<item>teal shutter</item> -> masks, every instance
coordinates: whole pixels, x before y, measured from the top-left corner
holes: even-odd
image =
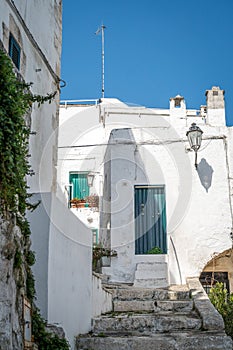
[[[77,198],[82,199],[88,196],[89,196],[89,187],[87,181],[87,174],[70,174],[70,185],[71,183],[73,188],[71,198]]]
[[[9,43],[9,55],[11,58],[13,62],[17,68],[18,69],[20,69],[20,47],[19,45],[11,33],[10,32]]]
[[[159,247],[165,255],[167,251],[166,209],[165,195],[164,186],[143,185],[145,186],[135,186],[135,254],[145,254],[150,250],[155,247]]]

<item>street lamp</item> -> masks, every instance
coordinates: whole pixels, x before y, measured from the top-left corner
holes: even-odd
[[[89,187],[92,187],[93,185],[93,183],[95,175],[91,173],[90,172],[87,176],[87,183]]]
[[[191,128],[190,126],[189,131],[187,131],[186,135],[188,139],[190,146],[191,149],[194,150],[195,154],[195,166],[197,170],[197,152],[199,149],[201,145],[203,131],[195,124],[197,123],[192,123]]]

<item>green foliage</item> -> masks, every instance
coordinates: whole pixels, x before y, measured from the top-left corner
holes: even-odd
[[[29,250],[30,225],[25,216],[25,209],[34,210],[38,204],[32,204],[27,201],[31,195],[27,193],[26,175],[33,175],[28,159],[30,156],[28,152],[30,129],[25,117],[29,113],[34,102],[38,102],[38,107],[46,101],[50,103],[55,96],[56,92],[45,96],[33,95],[30,90],[31,85],[19,80],[14,73],[11,61],[7,55],[0,48],[0,152],[1,156],[0,169],[0,214],[7,217],[9,213],[15,214],[16,219],[16,223],[19,227],[24,238],[25,249],[24,251],[24,257],[17,247],[14,257],[14,268],[20,268],[24,263],[27,275],[26,282],[26,295],[32,304],[35,296],[35,281],[30,266],[34,264],[35,260],[34,252]],[[46,323],[40,315],[38,310],[34,309],[32,318],[34,338],[40,350],[69,350],[69,344],[65,339],[61,339],[56,335],[46,332]],[[18,289],[23,287],[23,281],[22,268],[19,272],[20,277],[17,282]]]
[[[26,291],[27,297],[30,301],[32,304],[35,294],[35,280],[32,272],[30,268],[28,266],[27,270],[26,287]]]
[[[148,251],[147,252],[146,254],[162,254],[163,253],[161,249],[160,248],[156,246],[157,247],[154,247]]]
[[[30,266],[34,265],[35,261],[36,261],[35,256],[35,252],[34,252],[30,250],[27,252],[26,252],[25,256],[27,264]]]
[[[39,345],[39,349],[42,350],[69,350],[69,344],[66,339],[61,339],[56,335],[47,332],[46,327],[46,323],[41,316],[39,311],[36,307],[34,310],[33,308],[32,327],[32,332],[34,336],[35,343]]]
[[[227,290],[224,288],[223,283],[217,282],[215,286],[210,289],[209,298],[212,303],[218,311],[222,314],[224,311],[227,304]]]
[[[51,102],[57,92],[46,96],[33,95],[30,90],[31,85],[18,80],[13,71],[13,67],[10,58],[0,49],[0,152],[1,156],[0,169],[0,212],[5,215],[8,211],[15,213],[19,212],[23,214],[27,207],[27,198],[29,197],[27,193],[26,176],[32,174],[28,160],[28,148],[30,129],[26,122],[25,116],[30,110],[33,103],[37,101],[38,105],[47,101]]]
[[[106,337],[108,336],[105,334],[105,333],[102,332],[98,333],[97,337],[98,336],[99,337],[103,337],[101,338]]]
[[[21,252],[17,249],[15,253],[14,260],[14,268],[18,268],[22,265],[23,261]]]
[[[30,234],[31,234],[29,222],[28,221],[25,217],[26,216],[17,215],[16,218],[16,223],[17,225],[20,229],[22,234],[25,238],[29,238]]]
[[[233,337],[233,294],[228,295],[227,291],[224,287],[222,283],[217,282],[215,286],[210,290],[209,297],[210,300],[215,307],[222,316],[225,324],[225,330],[227,335],[231,336],[232,339]]]

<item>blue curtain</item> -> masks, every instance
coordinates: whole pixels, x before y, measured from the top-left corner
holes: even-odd
[[[148,251],[155,247],[159,247],[165,255],[167,251],[166,209],[166,207],[164,186],[154,186],[146,185],[144,186],[135,186],[135,254],[144,254]]]

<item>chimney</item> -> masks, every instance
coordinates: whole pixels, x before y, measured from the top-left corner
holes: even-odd
[[[226,125],[225,118],[225,102],[224,97],[225,91],[220,89],[219,87],[213,86],[211,90],[206,90],[205,96],[206,94],[207,112],[207,123],[212,126],[224,126]]]
[[[170,114],[171,116],[184,117],[186,116],[186,104],[183,96],[178,95],[170,99]]]

